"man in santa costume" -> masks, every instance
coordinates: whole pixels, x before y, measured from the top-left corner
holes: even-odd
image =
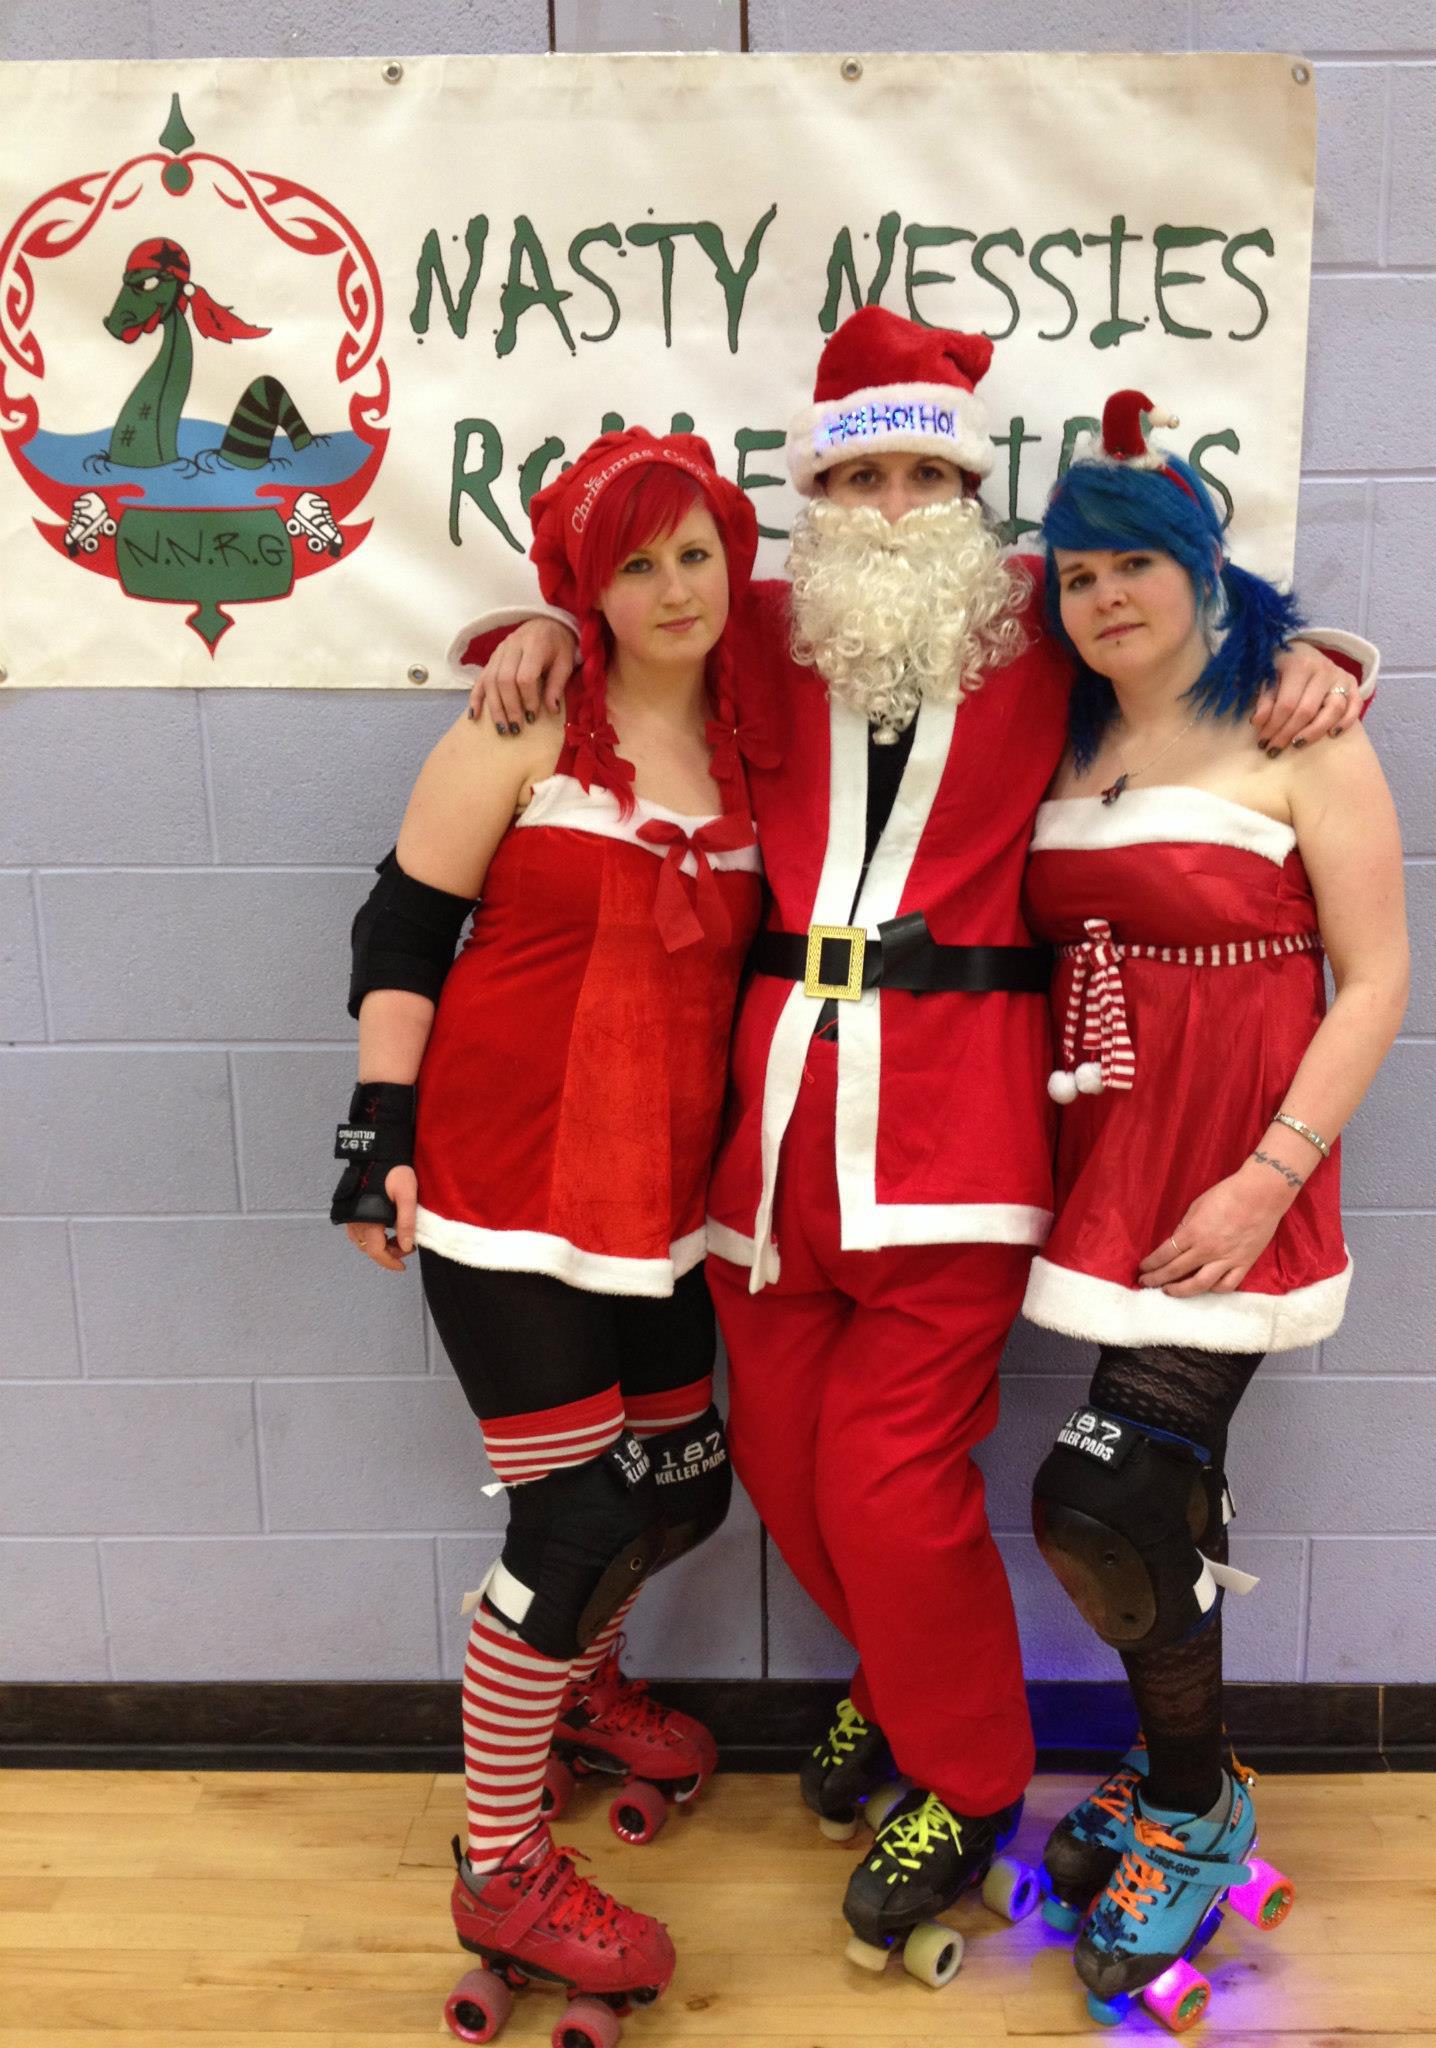
[[[1045,629],[1038,560],[1003,556],[975,492],[995,460],[978,386],[992,355],[987,339],[921,327],[874,306],[851,315],[821,353],[814,398],[788,431],[788,469],[807,505],[792,530],[791,583],[754,584],[736,651],[738,732],[773,905],[735,1025],[728,1114],[710,1192],[707,1270],[730,1358],[730,1440],[736,1468],[793,1573],[860,1656],[848,1696],[802,1772],[803,1794],[833,1833],[850,1834],[865,1793],[898,1771],[912,1782],[851,1879],[845,1904],[856,1959],[882,1964],[888,1944],[957,1897],[1011,1831],[1035,1759],[1012,1604],[972,1452],[998,1421],[998,1360],[1052,1212],[1046,957],[1023,925],[1020,885],[1034,817],[1066,740],[1069,667]],[[1354,715],[1344,673],[1309,645],[1291,650],[1254,744],[1314,736]],[[536,704],[539,677],[560,695],[568,664],[551,627],[531,623],[493,662],[474,701],[504,723]],[[456,649],[482,659],[470,627]],[[1327,635],[1348,658],[1365,644]]]

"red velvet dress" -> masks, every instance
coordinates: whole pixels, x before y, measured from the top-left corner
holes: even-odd
[[[1279,1106],[1327,1007],[1316,908],[1291,829],[1223,798],[1189,787],[1127,791],[1110,807],[1096,797],[1048,802],[1039,811],[1025,889],[1031,929],[1063,948],[1052,992],[1060,1071],[1103,1069],[1101,1093],[1080,1093],[1060,1112],[1056,1222],[1032,1273],[1024,1309],[1030,1320],[1072,1335],[1125,1346],[1161,1343],[1247,1353],[1311,1344],[1337,1329],[1352,1269],[1341,1226],[1338,1148],[1326,1162],[1313,1150],[1306,1184],[1237,1292],[1178,1298],[1136,1285],[1139,1262],[1176,1230],[1190,1202],[1249,1158]]]
[[[580,786],[567,750],[496,850],[467,943],[445,983],[418,1081],[416,1242],[460,1263],[491,1269],[545,1273],[586,1291],[662,1297],[705,1254],[704,1201],[723,1095],[731,1020],[740,972],[758,916],[762,882],[750,819],[685,817],[642,800],[626,821],[610,791]]]

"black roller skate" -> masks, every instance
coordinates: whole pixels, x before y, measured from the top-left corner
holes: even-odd
[[[898,1777],[890,1747],[880,1728],[860,1714],[849,1697],[838,1701],[833,1724],[800,1767],[799,1784],[804,1803],[818,1816],[820,1832],[834,1841],[849,1841],[858,1828],[858,1811],[871,1794]]]
[[[1145,1742],[1139,1737],[1115,1769],[1056,1825],[1049,1837],[1043,1855],[1046,1881],[1042,1910],[1046,1923],[1061,1932],[1074,1932],[1094,1899],[1105,1889],[1131,1839],[1135,1790],[1148,1771]]]
[[[914,1787],[899,1800],[879,1830],[872,1849],[850,1878],[843,1909],[853,1933],[846,1947],[847,1959],[872,1972],[883,1971],[891,1954],[901,1952],[904,1970],[934,1989],[947,1985],[960,1969],[964,1942],[961,1933],[935,1919],[970,1889],[980,1886],[984,1903],[1007,1920],[1021,1920],[1036,1907],[1040,1893],[1037,1876],[1029,1867],[997,1853],[1014,1837],[1023,1807],[1020,1801],[992,1816],[973,1818],[955,1813],[935,1795]]]

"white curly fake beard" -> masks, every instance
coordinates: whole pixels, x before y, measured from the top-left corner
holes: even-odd
[[[875,507],[840,507],[820,497],[804,508],[793,528],[790,553],[793,658],[821,673],[833,699],[865,715],[880,740],[891,741],[910,724],[924,700],[950,704],[980,685],[987,671],[1011,661],[1026,643],[1020,615],[1029,594],[1028,577],[1004,559],[977,500],[961,499],[916,509],[890,523]]]

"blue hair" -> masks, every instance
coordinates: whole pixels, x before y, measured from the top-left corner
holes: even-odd
[[[1222,527],[1209,492],[1196,472],[1174,455],[1166,458],[1167,473],[1127,463],[1092,458],[1074,462],[1051,494],[1042,525],[1046,562],[1045,601],[1050,628],[1077,666],[1068,726],[1077,767],[1088,766],[1118,708],[1111,683],[1084,663],[1062,624],[1054,547],[1084,552],[1154,550],[1172,556],[1187,572],[1212,653],[1200,676],[1185,694],[1198,716],[1235,718],[1245,713],[1274,676],[1275,655],[1303,622],[1294,596],[1232,563],[1226,554]]]

